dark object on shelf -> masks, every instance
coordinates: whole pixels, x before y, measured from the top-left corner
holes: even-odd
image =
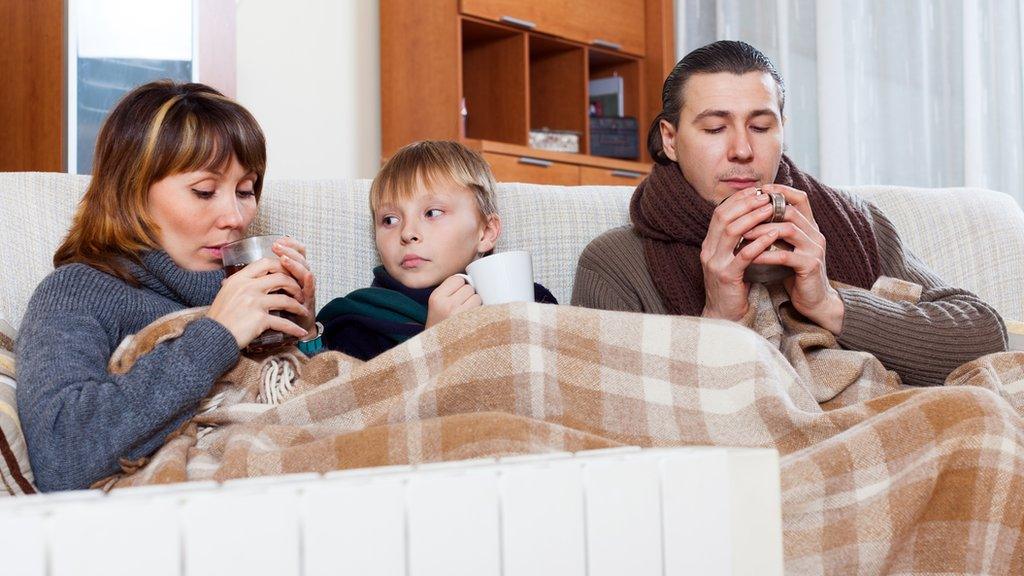
[[[636,118],[630,117],[590,117],[590,154],[598,156],[627,159],[635,159],[639,157],[638,133],[638,123]]]

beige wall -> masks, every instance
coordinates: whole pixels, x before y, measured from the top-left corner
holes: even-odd
[[[379,0],[237,0],[237,96],[239,101],[251,110],[263,127],[268,140],[268,178],[368,178],[374,175],[379,165],[380,149]]]

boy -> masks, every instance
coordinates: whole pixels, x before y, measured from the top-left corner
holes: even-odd
[[[424,141],[405,146],[389,159],[371,185],[370,204],[374,225],[376,247],[383,265],[375,268],[372,285],[331,301],[317,315],[324,327],[323,342],[326,347],[366,361],[449,317],[482,304],[473,287],[454,274],[463,273],[467,265],[492,251],[501,231],[501,222],[496,210],[495,181],[484,159],[458,142]],[[557,304],[556,299],[541,285],[535,284],[535,302]]]

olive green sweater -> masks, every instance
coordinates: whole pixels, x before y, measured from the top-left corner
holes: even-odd
[[[917,304],[890,301],[865,290],[854,288],[838,290],[845,306],[844,324],[837,340],[843,348],[871,353],[889,369],[899,373],[904,384],[919,386],[940,385],[956,367],[986,354],[1005,350],[1007,344],[1005,324],[993,308],[968,291],[948,286],[904,246],[892,224],[876,206],[851,195],[847,196],[867,214],[877,239],[883,275],[923,285],[921,300]],[[629,225],[611,230],[593,240],[581,255],[576,272],[572,300],[573,305],[602,309],[664,314],[668,311],[655,286],[647,265],[642,238]]]

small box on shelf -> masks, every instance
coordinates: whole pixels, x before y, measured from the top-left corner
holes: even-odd
[[[529,134],[529,147],[537,149],[570,153],[579,153],[581,133],[576,131],[560,130],[552,130],[544,128],[539,130],[531,130]]]

